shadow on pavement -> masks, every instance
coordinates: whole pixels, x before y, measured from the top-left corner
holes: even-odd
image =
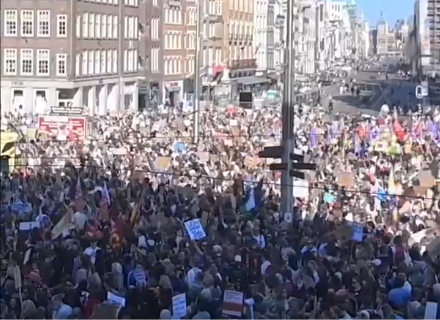
[[[369,94],[371,95],[362,95],[358,97],[359,96],[353,95],[339,95],[334,97],[333,99],[335,102],[339,102],[355,107],[366,107],[369,101],[375,99],[371,97],[374,95]]]

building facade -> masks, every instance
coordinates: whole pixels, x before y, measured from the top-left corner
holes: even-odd
[[[164,39],[163,48],[163,65],[164,69],[163,74],[163,79],[162,98],[165,103],[174,106],[179,104],[185,98],[184,91],[184,81],[189,74],[194,72],[196,36],[197,9],[195,0],[168,0],[164,2],[164,23],[162,35]]]
[[[141,108],[147,106],[156,106],[162,102],[163,94],[163,75],[164,69],[163,44],[164,40],[163,33],[163,12],[164,7],[163,3],[158,0],[145,0],[140,2],[139,6],[139,10],[142,14],[139,15],[139,26],[140,30],[139,35],[140,42],[139,53],[139,69],[140,73],[139,94],[139,104]]]
[[[260,73],[265,71],[267,68],[267,49],[268,27],[268,20],[269,0],[254,0],[254,37],[253,48],[255,55],[257,66]]]
[[[240,90],[251,84],[248,80],[253,80],[249,77],[256,75],[257,69],[257,63],[255,58],[254,43],[254,7],[255,9],[254,0],[231,0],[224,2],[224,33],[228,35],[224,39],[224,47],[228,49],[225,59],[227,60],[223,69],[222,81],[222,86],[230,97],[236,97]]]
[[[4,0],[1,7],[2,24],[1,29],[1,40],[2,60],[1,69],[2,111],[13,111],[21,108],[25,113],[46,114],[52,106],[71,106],[87,109],[90,115],[124,112],[128,109],[137,110],[138,106],[139,0],[72,1],[54,0],[26,0],[20,1]]]

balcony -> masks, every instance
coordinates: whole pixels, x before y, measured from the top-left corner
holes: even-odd
[[[241,59],[237,60],[232,60],[228,61],[228,68],[232,70],[245,69],[253,69],[257,68],[257,66],[256,59]]]

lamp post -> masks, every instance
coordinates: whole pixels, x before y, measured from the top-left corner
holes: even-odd
[[[197,15],[196,34],[195,57],[194,62],[195,66],[194,73],[194,86],[193,117],[193,142],[197,144],[199,139],[200,111],[200,98],[201,86],[200,75],[201,53],[201,43],[202,39],[201,28],[201,24],[203,23],[202,16],[202,0],[197,0]]]

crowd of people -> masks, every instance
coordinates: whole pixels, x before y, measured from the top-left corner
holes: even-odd
[[[439,176],[440,113],[434,108],[427,114],[400,119],[391,112],[378,118],[356,114],[327,114],[319,108],[302,105],[294,115],[295,148],[318,167],[315,172],[305,171],[306,179],[293,181],[294,212],[282,212],[280,208],[281,185],[279,172],[269,171],[269,165],[278,159],[259,159],[258,154],[264,147],[279,145],[282,125],[280,111],[273,107],[255,111],[231,107],[221,111],[211,107],[200,111],[200,134],[196,140],[192,130],[192,117],[175,108],[154,116],[146,113],[88,119],[90,129],[85,140],[65,140],[42,132],[31,138],[24,134],[16,146],[16,168],[1,178],[1,319],[46,319],[118,318],[177,319],[317,319],[437,319],[440,296],[440,241],[438,235],[440,195],[437,184]],[[11,128],[31,127],[35,123],[28,115],[2,115],[2,124]]]

